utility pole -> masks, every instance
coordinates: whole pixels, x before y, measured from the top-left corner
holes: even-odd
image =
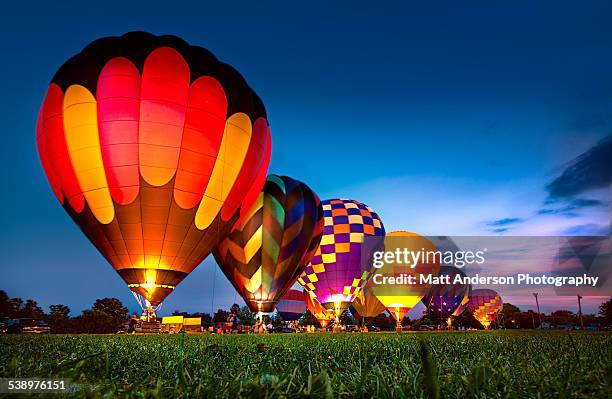
[[[539,322],[539,328],[543,328],[541,326],[542,323],[540,310],[539,305],[538,297],[538,293],[533,293],[534,297],[535,297],[537,309]]]
[[[578,303],[578,310],[580,325],[582,329],[583,327],[583,322],[581,306],[581,301],[582,297],[581,295],[577,295]]]

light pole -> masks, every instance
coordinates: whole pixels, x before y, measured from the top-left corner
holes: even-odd
[[[534,296],[536,301],[537,313],[538,311],[539,328],[541,328],[542,321],[541,319],[541,315],[539,305],[538,297],[538,293],[533,293]]]
[[[581,306],[581,301],[582,297],[581,295],[577,295],[578,303],[578,307],[579,319],[581,328],[583,328],[583,322]]]

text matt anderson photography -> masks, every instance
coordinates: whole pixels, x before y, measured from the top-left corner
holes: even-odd
[[[611,398],[612,385],[612,2],[571,2],[321,2],[307,3],[119,2],[69,2],[17,2],[4,5],[1,28],[5,37],[0,114],[4,128],[0,160],[3,167],[0,302],[0,397],[167,398]]]

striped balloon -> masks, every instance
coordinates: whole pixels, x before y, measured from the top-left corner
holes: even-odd
[[[308,186],[296,180],[283,176],[269,175],[267,180],[253,207],[234,229],[215,249],[213,253],[219,266],[252,311],[257,312],[272,312],[283,294],[292,286],[308,264],[321,239],[323,227],[323,215],[319,198]]]
[[[132,32],[119,37],[106,37],[93,42],[61,66],[53,78],[39,113],[36,138],[41,163],[55,195],[66,211],[134,292],[152,305],[158,305],[209,253],[251,206],[263,186],[270,158],[271,139],[263,103],[235,69],[217,60],[208,50],[191,45],[175,36],[156,36],[143,32]]]
[[[283,295],[278,304],[276,309],[281,317],[285,321],[293,321],[297,320],[302,317],[307,308],[302,290],[290,289]]]

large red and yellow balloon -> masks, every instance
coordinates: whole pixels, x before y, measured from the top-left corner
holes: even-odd
[[[264,185],[271,149],[270,133],[263,104],[237,71],[228,65],[220,62],[208,50],[193,46],[174,36],[156,36],[142,32],[132,32],[120,37],[108,37],[93,42],[61,67],[53,78],[40,111],[37,126],[37,143],[41,162],[54,193],[67,212],[133,291],[153,305],[158,305],[209,253],[251,207]]]

